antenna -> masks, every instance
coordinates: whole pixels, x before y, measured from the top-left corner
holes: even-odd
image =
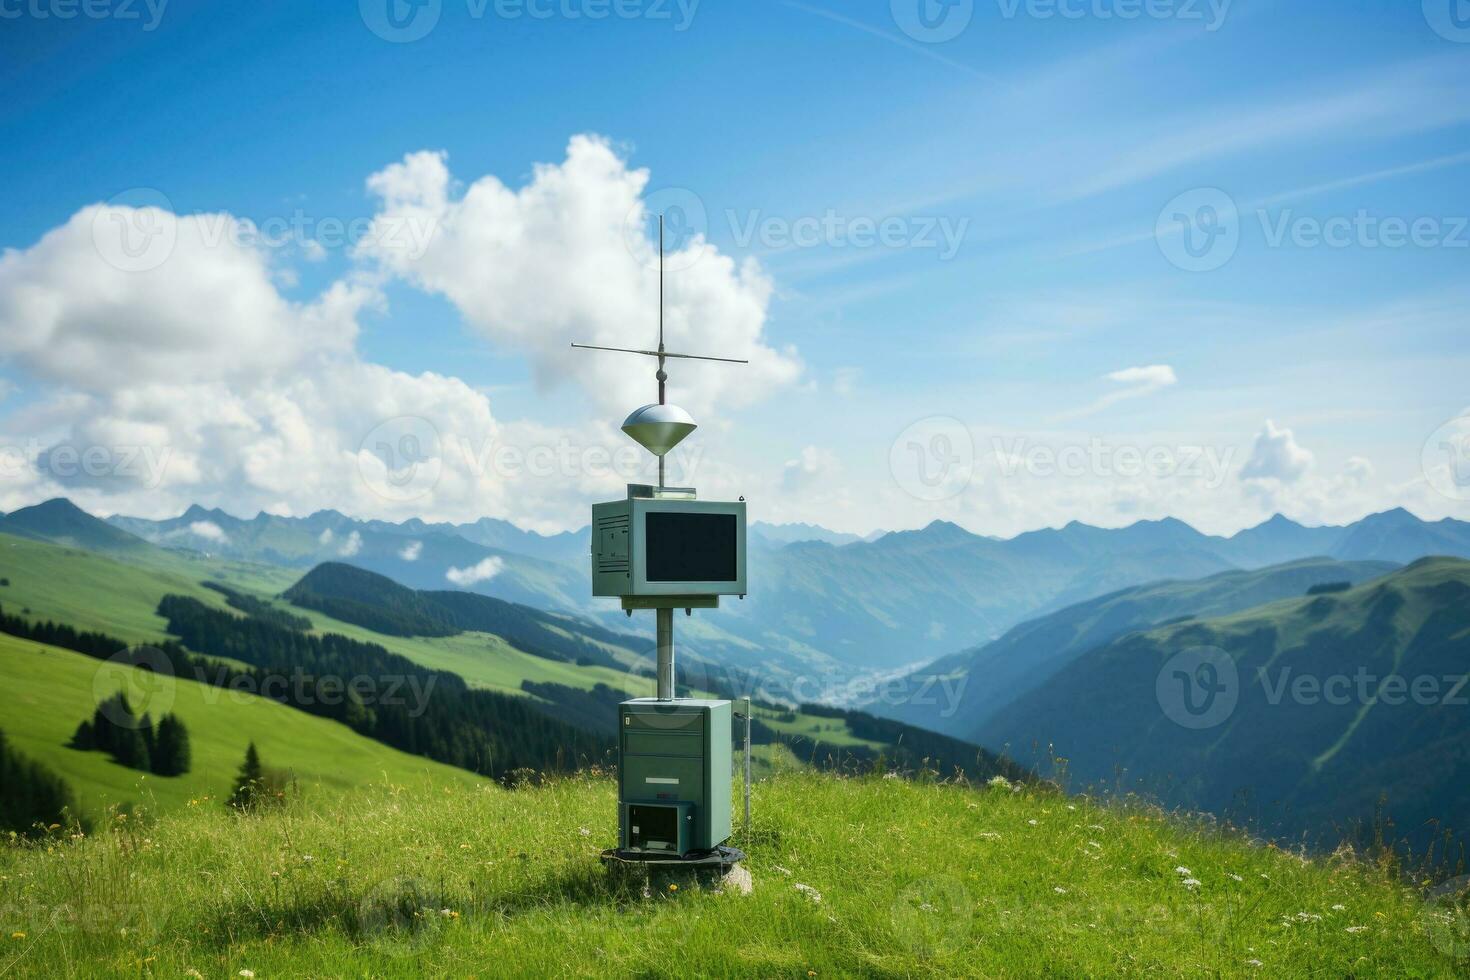
[[[627,418],[622,427],[623,431],[658,458],[658,487],[664,488],[664,456],[698,426],[689,414],[677,406],[667,404],[666,393],[667,372],[666,360],[670,358],[741,364],[749,364],[748,359],[742,359],[666,351],[664,340],[664,215],[659,213],[659,285],[658,346],[656,350],[639,349],[572,343],[573,348],[657,357],[658,366],[655,374],[658,390],[658,402],[638,409]]]

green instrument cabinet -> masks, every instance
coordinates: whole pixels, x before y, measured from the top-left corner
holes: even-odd
[[[636,699],[620,704],[619,829],[620,846],[623,850],[681,856],[718,847],[729,838],[732,828],[732,781],[731,702],[723,700],[678,700]]]

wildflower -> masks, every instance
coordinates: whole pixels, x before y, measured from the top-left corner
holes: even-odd
[[[1355,925],[1353,926],[1346,927],[1346,932],[1354,934],[1366,931],[1368,927],[1360,925]]]
[[[1198,879],[1191,877],[1183,879],[1181,883],[1183,886],[1191,890],[1199,887],[1201,883]]]
[[[1174,870],[1176,874],[1182,875],[1187,877],[1193,874],[1191,870],[1183,866],[1177,866]]]
[[[1056,894],[1061,895],[1067,894],[1067,890],[1060,886],[1055,886],[1053,890]]]
[[[579,830],[579,834],[584,837],[591,837],[591,832],[588,828],[582,827]]]
[[[255,977],[255,973],[248,969],[243,969],[239,971],[238,976],[249,979]]]
[[[1031,826],[1037,826],[1039,822],[1035,819],[1028,819],[1027,824]]]
[[[795,883],[793,888],[801,893],[814,903],[821,903],[822,899],[821,893],[811,886],[799,883]]]
[[[670,883],[667,889],[671,892],[678,892],[678,886],[674,883]]]
[[[1237,882],[1243,882],[1243,877],[1237,874],[1233,873],[1228,873],[1228,877]]]
[[[467,843],[461,843],[458,847],[462,850],[467,850],[471,849],[471,845]]]
[[[1003,789],[1010,789],[1011,785],[1009,780],[1005,777],[997,774],[993,776],[988,780],[987,785],[992,788]]]
[[[1257,959],[1248,959],[1244,962],[1248,965],[1257,968],[1263,966],[1262,960]]]
[[[886,780],[896,779],[899,778],[899,774],[896,772],[886,772],[883,777]]]
[[[196,969],[190,968],[185,971],[185,976],[194,980],[204,980],[203,975]]]
[[[1346,911],[1346,906],[1342,904],[1335,904],[1331,906],[1333,911]]]
[[[982,831],[976,835],[981,839],[991,841],[1000,840],[1002,836],[998,833],[993,831]]]
[[[302,856],[303,863],[308,864],[313,863],[315,859],[313,855],[309,854],[306,854]]]
[[[25,932],[18,931],[11,933],[11,940],[22,940],[26,939],[27,935]]]
[[[281,873],[276,870],[270,871],[270,877],[273,879],[278,879],[281,877]]]

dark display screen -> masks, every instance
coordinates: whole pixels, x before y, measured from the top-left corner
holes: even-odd
[[[646,579],[650,582],[732,582],[737,578],[737,542],[738,524],[736,515],[675,512],[653,512],[645,515]]]

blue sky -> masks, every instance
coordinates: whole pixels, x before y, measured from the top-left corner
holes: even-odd
[[[672,397],[700,407],[693,481],[715,493],[748,493],[761,516],[863,531],[946,519],[999,535],[1075,519],[1109,525],[1173,515],[1219,532],[1255,523],[1277,509],[1314,524],[1402,504],[1427,517],[1470,516],[1470,488],[1433,470],[1435,432],[1466,413],[1470,235],[1470,36],[1444,5],[1099,0],[923,2],[937,35],[916,28],[919,0],[836,4],[639,0],[390,2],[420,40],[382,38],[384,4],[106,4],[65,20],[66,0],[0,3],[6,89],[0,157],[9,192],[0,223],[0,328],[18,335],[40,281],[74,303],[41,340],[0,342],[0,430],[11,445],[164,445],[176,461],[160,480],[81,479],[35,467],[5,478],[4,510],[60,490],[98,510],[167,513],[194,499],[242,512],[335,507],[364,514],[503,515],[544,529],[582,523],[583,501],[623,479],[572,472],[450,474],[412,501],[355,492],[333,475],[394,399],[378,392],[349,413],[328,384],[283,395],[284,386],[318,369],[320,351],[259,361],[246,373],[202,369],[219,388],[173,401],[241,399],[230,433],[169,417],[163,387],[197,382],[179,350],[229,358],[230,344],[188,336],[220,326],[212,310],[279,318],[275,297],[235,303],[228,282],[196,267],[181,324],[127,350],[163,345],[123,382],[93,383],[69,367],[128,342],[120,321],[173,322],[166,264],[118,318],[116,289],[83,303],[84,262],[37,243],[98,202],[136,206],[145,187],[175,214],[305,222],[309,232],[263,249],[278,301],[300,314],[338,283],[364,292],[325,348],[356,366],[459,379],[486,404],[445,407],[437,429],[480,425],[507,441],[609,442],[627,390],[607,372],[646,371],[637,361],[585,369],[556,355],[567,336],[650,342],[655,309],[639,320],[621,295],[605,301],[626,326],[598,320],[595,297],[533,317],[542,273],[549,300],[614,284],[620,268],[599,263],[596,227],[566,233],[585,258],[558,269],[557,241],[582,192],[569,175],[535,212],[459,209],[455,222],[529,220],[546,249],[514,259],[516,304],[476,287],[474,261],[502,261],[467,245],[409,265],[329,243],[331,226],[393,211],[367,180],[420,151],[442,151],[451,205],[482,178],[517,193],[536,182],[536,166],[566,167],[572,138],[594,133],[641,186],[648,211],[699,204],[710,249],[687,313],[702,323],[741,322],[734,334],[696,326],[683,339],[772,352],[745,380],[673,382]],[[282,477],[292,441],[279,403],[307,430],[337,430],[300,481]],[[1223,200],[1233,235],[1200,258],[1180,247],[1214,242],[1202,224]],[[1130,448],[1190,472],[1124,474]],[[316,329],[309,311],[296,326],[232,325],[246,333]],[[1088,461],[1059,476],[1047,454]],[[432,417],[437,395],[408,398]],[[1393,221],[1419,232],[1395,245]]]

